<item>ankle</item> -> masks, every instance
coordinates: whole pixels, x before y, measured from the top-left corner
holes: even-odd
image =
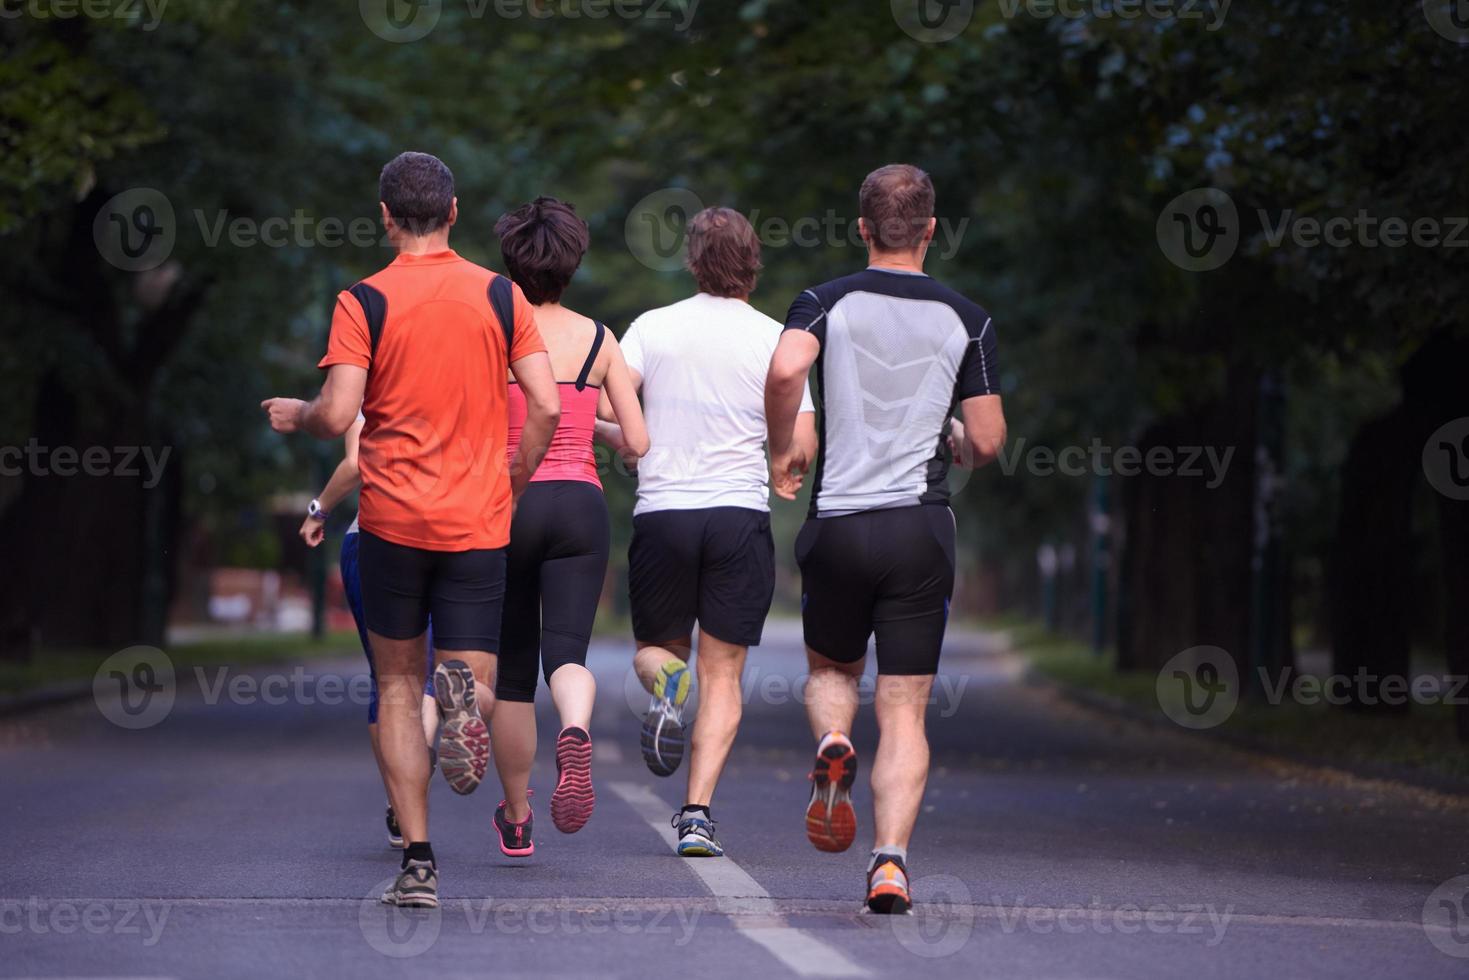
[[[525,823],[531,816],[532,811],[528,799],[517,803],[507,802],[504,811],[506,821],[513,824]]]

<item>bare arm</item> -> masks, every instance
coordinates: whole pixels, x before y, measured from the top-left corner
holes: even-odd
[[[324,515],[331,512],[337,504],[360,485],[361,479],[358,461],[358,451],[363,422],[359,418],[349,429],[345,436],[346,449],[344,457],[335,468],[325,487],[317,498]],[[308,546],[314,548],[320,545],[324,539],[326,518],[322,516],[315,517],[307,515],[298,533]]]
[[[966,399],[960,404],[961,421],[954,421],[950,436],[950,444],[957,463],[963,467],[978,469],[996,460],[1007,439],[1007,429],[1000,395],[983,395]]]
[[[616,422],[616,414],[610,398],[605,388],[599,400],[598,413],[598,419],[605,422]],[[628,367],[627,374],[634,394],[640,392],[643,377],[636,371]],[[621,355],[619,346],[619,357]]]
[[[335,364],[328,369],[327,378],[318,396],[309,402],[291,398],[270,398],[261,403],[274,430],[283,433],[302,431],[322,440],[341,438],[353,424],[361,406],[367,378],[367,369],[355,365]]]
[[[615,339],[609,338],[607,356],[609,360],[603,380],[603,397],[607,399],[620,432],[624,445],[620,447],[624,455],[629,454],[638,459],[647,453],[650,443],[645,421],[635,385],[620,348]]]
[[[542,351],[521,358],[511,363],[511,371],[527,402],[527,417],[515,458],[511,462],[510,475],[513,498],[518,501],[544,457],[559,423],[561,411],[559,391],[549,356]]]
[[[789,330],[783,333],[772,358],[766,382],[765,401],[773,486],[777,495],[785,499],[794,499],[815,454],[816,437],[813,413],[800,413],[802,398],[812,366],[820,353],[820,341],[807,331]],[[802,415],[806,415],[806,422],[798,425]]]

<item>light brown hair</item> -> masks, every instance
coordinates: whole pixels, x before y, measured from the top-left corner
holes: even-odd
[[[686,263],[702,292],[721,297],[745,297],[753,292],[761,266],[761,243],[748,219],[732,209],[724,207],[712,207],[699,212],[688,223],[688,247]]]

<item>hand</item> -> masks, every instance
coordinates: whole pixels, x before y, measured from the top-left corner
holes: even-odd
[[[956,418],[951,420],[947,441],[948,447],[952,457],[961,466],[969,466],[972,462],[972,451],[968,443],[963,422]]]
[[[324,539],[325,529],[325,520],[318,517],[306,516],[299,531],[299,535],[308,547],[314,548],[320,545]]]
[[[804,483],[804,477],[810,466],[810,461],[807,455],[797,447],[793,446],[787,453],[772,458],[771,468],[772,486],[777,496],[787,500],[795,500]]]
[[[267,413],[270,425],[274,431],[282,433],[293,433],[299,431],[299,421],[306,403],[300,399],[288,398],[271,398],[262,402],[261,406]]]

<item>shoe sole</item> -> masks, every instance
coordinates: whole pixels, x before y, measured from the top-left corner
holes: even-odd
[[[723,854],[722,850],[716,849],[706,844],[690,842],[686,843],[681,842],[677,849],[678,856],[689,857],[719,857]]]
[[[587,823],[595,808],[595,793],[591,778],[592,742],[569,737],[558,739],[556,758],[559,780],[550,802],[553,823],[560,832],[570,834],[577,832]]]
[[[408,896],[397,894],[385,894],[381,900],[382,904],[391,905],[401,908],[434,909],[439,908],[439,902],[437,896],[428,896],[420,895]]]
[[[905,914],[910,911],[912,904],[908,894],[894,889],[880,889],[869,893],[866,904],[870,911],[877,914]]]
[[[661,777],[672,776],[680,766],[684,752],[684,733],[680,723],[664,709],[651,710],[642,722],[640,743],[643,758],[650,771]]]
[[[390,848],[398,850],[405,849],[406,845],[405,840],[401,837],[394,837],[390,836],[388,839]]]
[[[435,697],[442,721],[438,755],[438,768],[452,789],[460,795],[468,795],[476,790],[487,772],[489,760],[489,733],[476,708],[472,670],[461,661],[446,661],[437,667],[435,673]]]
[[[857,755],[849,742],[833,742],[818,754],[813,769],[813,793],[806,812],[806,829],[808,838],[818,850],[835,853],[847,850],[856,838],[856,817],[850,794],[857,772],[858,764]]]
[[[535,851],[535,847],[533,842],[527,847],[518,849],[507,847],[502,836],[500,839],[499,847],[503,855],[510,857],[528,857],[533,855]]]

